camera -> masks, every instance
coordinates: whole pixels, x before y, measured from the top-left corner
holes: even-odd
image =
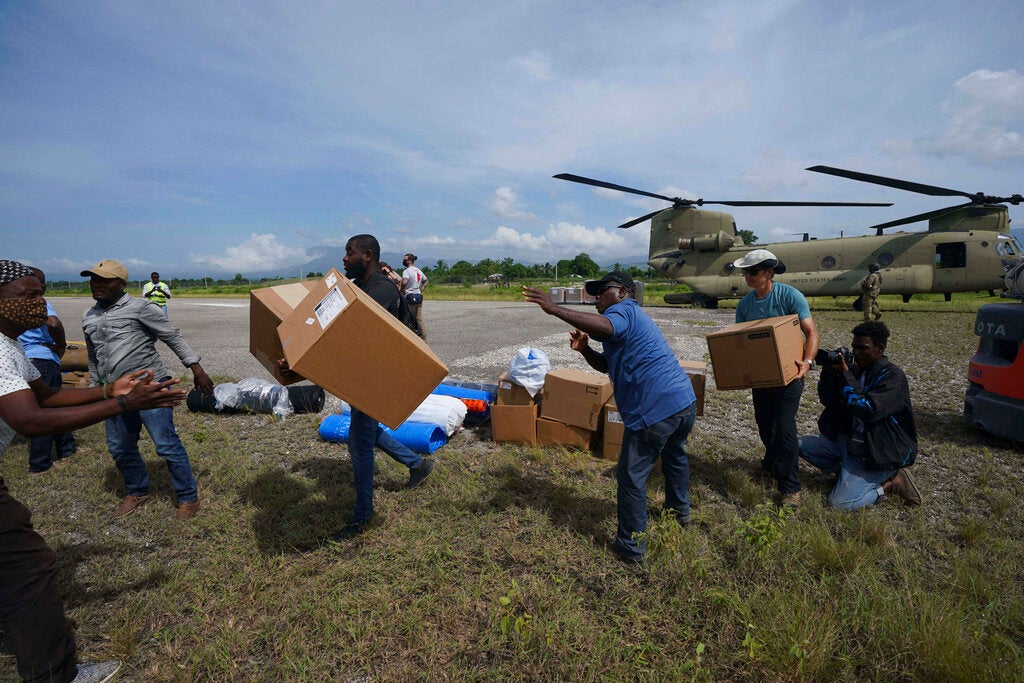
[[[850,349],[845,347],[840,347],[834,350],[824,349],[819,349],[814,359],[816,364],[820,366],[832,366],[840,363],[841,359],[845,360],[846,364],[849,368],[854,368],[855,362],[853,355]]]

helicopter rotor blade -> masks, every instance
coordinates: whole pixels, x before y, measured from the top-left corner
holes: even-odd
[[[963,196],[970,199],[975,199],[977,195],[961,191],[897,179],[820,165],[807,168],[807,170],[890,187],[907,191],[934,196]]]
[[[589,185],[634,194],[660,199],[673,203],[680,201],[680,198],[674,198],[616,184],[598,180],[567,173],[563,173],[552,176],[555,178]]]
[[[880,234],[884,229],[939,217],[947,214],[962,208],[973,206],[975,202],[968,202],[963,204],[930,211],[916,215],[880,224],[871,226],[867,229],[875,229]]]
[[[861,207],[888,207],[894,205],[890,203],[841,202],[808,202],[786,201],[719,201],[705,200],[701,199],[694,202],[699,205],[710,204],[715,204],[742,207],[759,206],[820,206],[825,207],[838,206]]]
[[[627,229],[650,219],[654,216],[667,209],[659,209],[643,216],[632,220],[618,226],[617,227],[621,229]]]

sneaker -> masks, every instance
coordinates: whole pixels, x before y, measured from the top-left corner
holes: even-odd
[[[363,522],[351,521],[344,526],[341,530],[331,535],[332,541],[339,542],[350,540],[356,537],[364,532],[368,522]]]
[[[405,488],[410,489],[418,487],[434,468],[434,463],[430,460],[424,458],[420,466],[414,468],[410,468],[410,476]]]
[[[78,664],[76,677],[72,681],[72,683],[104,683],[111,680],[121,666],[121,662],[117,660],[100,663],[82,663]]]
[[[200,508],[200,503],[197,499],[196,501],[184,502],[180,503],[178,507],[173,514],[173,518],[178,521],[183,521],[191,519],[196,515]]]
[[[134,512],[148,502],[151,496],[148,494],[139,496],[128,495],[115,511],[113,515],[114,518],[120,518],[128,515]]]
[[[899,468],[891,480],[891,492],[903,498],[906,506],[917,507],[922,504],[922,497],[914,482],[909,470],[904,468]]]
[[[794,509],[799,509],[801,504],[801,495],[799,491],[796,492],[786,493],[781,496],[781,505],[787,507]]]

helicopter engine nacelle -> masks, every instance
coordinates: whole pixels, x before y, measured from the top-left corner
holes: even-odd
[[[695,237],[690,237],[680,238],[678,242],[678,249],[683,250],[711,251],[722,252],[726,251],[735,243],[735,236],[721,231],[714,234]]]

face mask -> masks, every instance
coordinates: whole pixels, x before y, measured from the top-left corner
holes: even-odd
[[[45,298],[40,297],[31,298],[0,298],[0,316],[26,331],[40,327],[46,324],[48,318]]]

